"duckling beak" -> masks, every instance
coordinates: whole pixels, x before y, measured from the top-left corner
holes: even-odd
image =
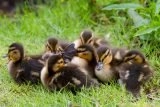
[[[103,67],[103,62],[98,62],[95,68],[95,70],[100,71]]]

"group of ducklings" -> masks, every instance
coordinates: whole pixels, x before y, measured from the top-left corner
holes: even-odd
[[[134,95],[132,96],[139,96],[140,91],[141,87],[153,74],[153,70],[152,70],[143,54],[137,50],[131,50],[123,48],[117,48],[110,45],[109,42],[104,39],[94,37],[93,32],[89,30],[85,30],[81,32],[80,37],[72,43],[62,42],[55,38],[54,37],[48,38],[45,44],[45,50],[42,54],[38,55],[25,55],[23,46],[19,43],[12,43],[9,47],[7,56],[9,61],[8,64],[8,69],[11,76],[15,82],[19,84],[31,82],[30,83],[36,84],[41,81],[41,82],[47,89],[51,90],[59,90],[63,88],[70,90],[75,90],[80,89],[83,87],[95,87],[102,83],[108,83],[114,80],[124,85],[126,89]]]

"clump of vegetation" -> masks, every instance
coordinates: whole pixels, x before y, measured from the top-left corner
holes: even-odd
[[[158,42],[160,42],[159,36],[160,30],[160,22],[159,24],[160,18],[160,3],[158,2],[151,2],[146,6],[144,6],[138,3],[128,3],[112,4],[104,7],[103,9],[106,14],[110,19],[116,20],[115,24],[116,22],[117,24],[117,20],[121,20],[122,21],[118,21],[123,25],[124,25],[125,29],[125,34],[127,31],[128,38],[131,40],[140,40],[137,42],[141,42],[142,45],[144,41],[145,42],[148,42],[150,45],[150,42],[153,46],[153,44],[158,45]],[[112,14],[107,14],[110,13]]]

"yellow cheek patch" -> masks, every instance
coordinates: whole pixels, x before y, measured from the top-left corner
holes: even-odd
[[[110,56],[105,57],[103,61],[104,64],[109,64],[112,60],[112,55],[108,55]]]
[[[83,53],[78,53],[78,57],[85,59],[88,59],[88,55]]]
[[[56,72],[60,69],[59,68],[58,64],[55,64],[52,68],[53,71]]]
[[[108,55],[109,51],[108,49],[101,57],[100,59],[102,62],[107,55]]]
[[[21,56],[19,51],[18,50],[14,50],[10,52],[9,51],[8,58],[9,60],[18,61],[19,60]]]
[[[100,59],[104,64],[108,64],[112,61],[113,57],[111,51],[109,50],[107,50],[102,56]]]
[[[141,63],[143,62],[143,60],[138,54],[135,58],[136,62]]]
[[[78,53],[78,57],[84,58],[83,57],[85,56],[81,53]]]
[[[92,58],[92,56],[90,52],[81,52],[83,53],[78,53],[78,57],[85,59],[90,61]]]

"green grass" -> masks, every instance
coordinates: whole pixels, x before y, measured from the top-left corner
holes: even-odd
[[[70,41],[71,42],[75,39],[79,37],[80,32],[84,29],[93,29],[96,35],[100,34],[105,35],[109,33],[112,35],[109,40],[115,47],[126,47],[133,48],[130,40],[125,37],[129,32],[125,28],[122,21],[116,21],[116,24],[102,25],[92,20],[91,19],[91,13],[92,12],[88,11],[89,7],[86,0],[82,0],[70,0],[67,2],[58,2],[49,5],[43,6],[40,5],[38,11],[37,9],[37,14],[25,10],[23,16],[17,13],[14,18],[10,18],[3,16],[0,17],[0,57],[7,53],[7,49],[9,45],[13,42],[19,42],[23,43],[24,47],[27,54],[38,54],[44,50],[44,44],[47,37],[52,36]],[[23,85],[19,86],[13,82],[9,75],[6,66],[8,60],[1,57],[0,58],[0,106],[15,107],[21,107],[25,106],[30,107],[51,107],[49,106],[58,107],[63,107],[71,105],[78,105],[82,107],[112,107],[118,106],[122,107],[127,106],[147,107],[154,106],[160,106],[160,99],[157,99],[151,101],[147,99],[143,93],[139,101],[133,103],[133,98],[122,89],[118,84],[104,85],[98,88],[92,89],[84,89],[76,95],[73,95],[70,91],[50,92],[47,90],[40,84],[35,86],[27,85]],[[155,51],[154,52],[150,51],[156,47],[156,46],[144,43],[143,48],[137,48],[141,50],[147,57],[151,65],[155,72],[153,79],[145,86],[150,88],[159,87],[160,83],[160,60]],[[160,92],[154,97],[159,98]],[[100,2],[106,4],[107,4],[106,0]],[[121,33],[123,30],[123,34]]]

